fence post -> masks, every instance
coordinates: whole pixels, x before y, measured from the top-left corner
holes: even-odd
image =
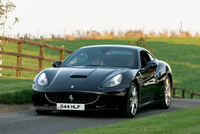
[[[144,39],[145,35],[145,26],[143,26],[143,31],[142,36]]]
[[[37,40],[39,40],[39,30],[37,30]]]
[[[59,59],[62,63],[64,55],[64,51],[60,51],[59,55]],[[64,48],[64,45],[62,45],[61,48]]]
[[[194,91],[192,91],[191,96],[191,100],[193,97],[193,95]]]
[[[22,53],[22,47],[23,43],[19,42],[18,43],[18,53]],[[21,58],[23,57],[17,56],[17,66],[20,67],[21,67]],[[16,77],[20,77],[21,75],[21,70],[16,70]],[[18,38],[22,40],[23,38],[22,37]]]
[[[122,37],[121,36],[121,31],[119,26],[118,34],[118,38]]]
[[[90,28],[90,38],[92,38],[92,28]]]
[[[44,45],[42,46],[40,46],[39,55],[40,56],[44,57],[44,46],[45,42],[44,41],[40,42]],[[43,60],[41,59],[39,59],[39,62],[38,69],[42,70],[43,66]]]
[[[170,34],[170,27],[168,26],[167,38],[169,38]]]
[[[182,98],[185,98],[185,91],[182,91]],[[186,89],[184,88],[183,88],[184,90]]]
[[[175,98],[175,86],[173,89],[173,94]]]
[[[2,55],[0,53],[0,65],[2,65]],[[2,68],[0,68],[0,76],[2,76]],[[1,42],[0,45],[0,52],[2,50],[1,46]]]
[[[191,34],[191,28],[189,26],[189,38]]]

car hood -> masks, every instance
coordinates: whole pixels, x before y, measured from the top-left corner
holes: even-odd
[[[120,73],[122,74],[128,71],[130,71],[130,69],[126,68],[110,67],[90,66],[81,66],[80,67],[76,67],[56,68],[51,68],[47,69],[44,71],[47,75],[48,81],[49,83],[47,87],[43,88],[43,90],[48,91],[67,91],[69,90],[78,91],[82,90],[87,91],[91,91],[102,90],[101,88],[105,82],[106,82],[111,79],[115,76]],[[126,81],[125,79],[124,83]]]

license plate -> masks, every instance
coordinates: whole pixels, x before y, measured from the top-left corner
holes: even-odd
[[[57,110],[85,110],[85,104],[80,104],[66,103],[57,103]]]

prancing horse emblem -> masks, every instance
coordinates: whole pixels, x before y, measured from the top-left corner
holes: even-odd
[[[71,102],[72,102],[74,98],[71,94],[69,98]]]

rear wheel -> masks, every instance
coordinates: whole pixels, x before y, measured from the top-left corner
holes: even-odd
[[[171,96],[172,86],[170,78],[167,76],[165,82],[165,86],[163,94],[162,103],[162,108],[166,108],[165,109],[169,108],[169,107],[171,103]]]
[[[124,115],[126,117],[132,118],[135,117],[135,116],[137,112],[138,104],[138,97],[137,88],[135,84],[136,83],[131,83],[127,96],[126,105]]]

